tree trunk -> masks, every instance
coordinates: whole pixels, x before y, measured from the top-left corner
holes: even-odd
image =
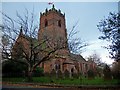
[[[32,72],[28,71],[28,82],[29,82],[33,81],[32,76]]]
[[[28,68],[28,73],[27,77],[28,81],[29,82],[33,81],[32,76],[32,71],[30,65]]]

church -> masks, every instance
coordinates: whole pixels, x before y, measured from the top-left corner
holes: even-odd
[[[46,9],[45,12],[41,13],[40,14],[40,21],[38,33],[38,37],[37,41],[40,42],[42,42],[45,38],[49,39],[49,43],[47,43],[48,47],[51,44],[53,49],[55,46],[53,42],[57,43],[57,45],[62,46],[67,46],[66,48],[62,49],[57,51],[57,53],[52,59],[48,60],[45,61],[40,64],[39,67],[42,67],[44,71],[44,73],[51,73],[54,69],[57,73],[57,71],[61,71],[63,74],[66,70],[70,73],[82,73],[83,75],[86,74],[89,69],[95,70],[96,68],[96,64],[94,62],[90,61],[86,61],[81,55],[77,55],[70,52],[68,46],[67,39],[67,31],[66,27],[65,14],[62,13],[60,9],[58,11],[53,5],[51,9]],[[21,37],[23,35],[22,31],[21,31],[17,39],[18,42],[21,41]],[[22,40],[23,43],[24,41],[24,45],[23,46],[27,47],[26,44],[30,42],[27,40]],[[15,44],[14,47],[18,47],[19,46]],[[60,42],[57,41],[62,41],[62,43]]]

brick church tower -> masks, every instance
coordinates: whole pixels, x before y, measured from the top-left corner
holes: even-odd
[[[64,42],[67,42],[67,36],[66,29],[65,18],[65,14],[62,14],[60,9],[58,10],[55,9],[54,4],[50,10],[46,9],[44,13],[40,13],[40,26],[38,34],[38,38],[39,42],[40,42],[45,39],[45,38],[50,39],[55,42],[56,42],[60,39],[64,40]]]
[[[51,49],[57,48],[56,47],[56,45],[63,47],[62,49],[59,49],[59,47],[55,53],[54,57],[52,57],[52,58],[41,63],[40,66],[41,67],[44,69],[44,73],[50,73],[54,71],[57,73],[59,71],[63,73],[67,70],[68,71],[70,72],[68,73],[77,73],[81,72],[85,73],[87,70],[86,68],[85,70],[85,65],[88,65],[89,66],[88,62],[86,62],[84,58],[80,55],[77,55],[70,53],[69,48],[68,50],[67,37],[66,25],[65,18],[65,14],[62,14],[60,8],[59,10],[55,9],[54,4],[50,10],[46,9],[45,12],[41,13],[40,14],[40,24],[39,28],[40,26],[38,33],[38,40],[39,42],[43,42],[46,38],[48,41],[49,43],[45,42],[47,43],[44,45],[48,45],[48,47],[50,42],[51,44],[50,50]],[[42,53],[43,55],[45,54],[43,53]],[[42,56],[41,54],[40,56]]]

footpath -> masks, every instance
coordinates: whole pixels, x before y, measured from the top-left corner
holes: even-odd
[[[2,90],[18,90],[16,89],[20,90],[24,90],[25,89],[26,90],[28,88],[30,90],[37,90],[35,89],[39,90],[37,89],[42,90],[44,90],[44,88],[48,88],[50,90],[50,89],[52,90],[56,89],[55,90],[57,89],[62,90],[60,89],[64,90],[62,89],[67,90],[120,90],[120,86],[118,85],[63,85],[53,84],[49,84],[35,83],[20,83],[22,82],[18,83],[20,82],[15,83],[11,82],[2,82]],[[43,89],[40,89],[41,88]]]

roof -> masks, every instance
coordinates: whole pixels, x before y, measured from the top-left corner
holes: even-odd
[[[30,42],[33,42],[33,44],[38,42],[38,40],[37,39],[24,34],[23,35],[23,30],[21,25],[20,32],[18,38],[22,38],[21,37],[25,39]]]
[[[22,39],[26,41],[30,43],[27,43],[30,45],[31,43],[34,47],[37,46],[39,43],[37,39],[24,34],[23,33],[21,29],[19,35],[16,40],[16,41],[21,42],[21,38]],[[24,43],[23,40],[22,43]],[[20,40],[19,41],[19,39],[20,39]],[[15,44],[16,44],[16,43],[15,42]]]
[[[86,62],[86,60],[80,55],[70,53],[69,55],[72,60],[77,61],[82,61]]]
[[[74,63],[66,62],[64,62],[63,65],[65,64],[69,64],[74,65]]]

